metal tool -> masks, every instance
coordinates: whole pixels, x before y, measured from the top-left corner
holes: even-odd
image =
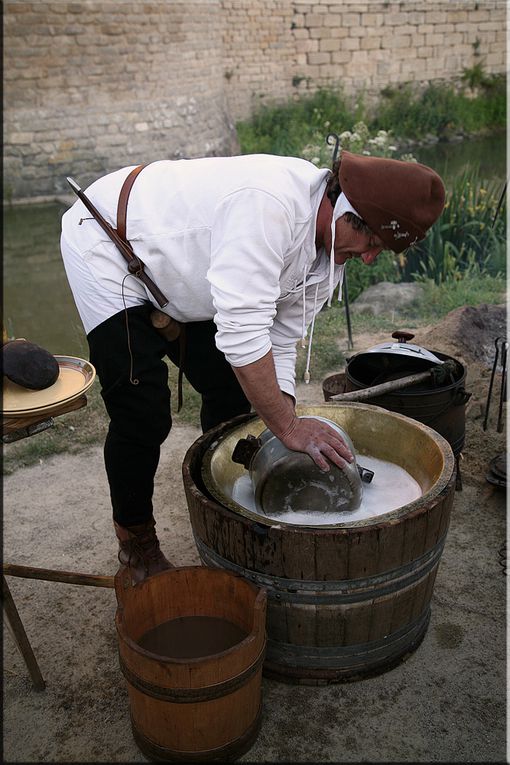
[[[350,314],[348,288],[347,269],[344,269],[342,289],[347,327],[348,337],[348,349],[353,349],[354,347]],[[329,133],[326,138],[326,142],[329,146],[334,145],[332,157],[332,166],[334,165],[337,159],[340,148],[340,137],[335,133]]]
[[[503,429],[503,405],[506,398],[507,357],[508,347],[508,341],[503,337],[498,337],[495,341],[495,355],[489,385],[483,425],[483,430],[486,431],[488,422],[494,384],[499,358],[501,353],[501,366],[502,366],[500,395],[498,411],[497,432],[501,433]]]

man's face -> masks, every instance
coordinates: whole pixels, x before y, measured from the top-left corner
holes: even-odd
[[[370,265],[384,248],[382,240],[376,234],[369,234],[355,230],[349,222],[342,215],[336,222],[334,253],[334,260],[337,265],[343,265],[349,258],[361,258],[364,264]]]

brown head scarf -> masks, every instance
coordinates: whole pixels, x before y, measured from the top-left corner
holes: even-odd
[[[445,191],[443,183],[438,174],[430,168],[420,163],[358,155],[343,150],[341,156],[339,179],[341,188],[350,203],[365,221],[373,232],[381,238],[386,248],[399,253],[424,238],[428,230],[442,213],[445,200]]]

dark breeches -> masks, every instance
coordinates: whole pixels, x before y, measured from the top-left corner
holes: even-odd
[[[104,447],[105,466],[109,483],[114,520],[123,527],[146,522],[153,513],[152,500],[155,473],[158,465],[161,445],[168,435],[172,424],[167,363],[162,359],[166,354],[177,366],[179,361],[179,341],[167,342],[150,323],[151,304],[145,304],[118,313],[92,330],[88,336],[90,360],[95,367],[101,384],[101,392],[110,420],[109,428]],[[216,329],[213,321],[186,323],[186,338],[183,371],[190,384],[202,395],[201,424],[203,432],[239,414],[250,412],[251,407],[224,355],[217,350],[214,340]],[[126,323],[126,313],[129,329],[129,342],[132,358],[132,370]]]

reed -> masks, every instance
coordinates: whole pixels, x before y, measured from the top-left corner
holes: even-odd
[[[477,168],[468,168],[459,176],[451,180],[443,213],[433,226],[425,240],[419,243],[410,251],[402,268],[402,277],[406,279],[433,279],[436,284],[448,281],[456,281],[475,274],[497,276],[506,272],[506,202],[500,184],[483,180]]]

